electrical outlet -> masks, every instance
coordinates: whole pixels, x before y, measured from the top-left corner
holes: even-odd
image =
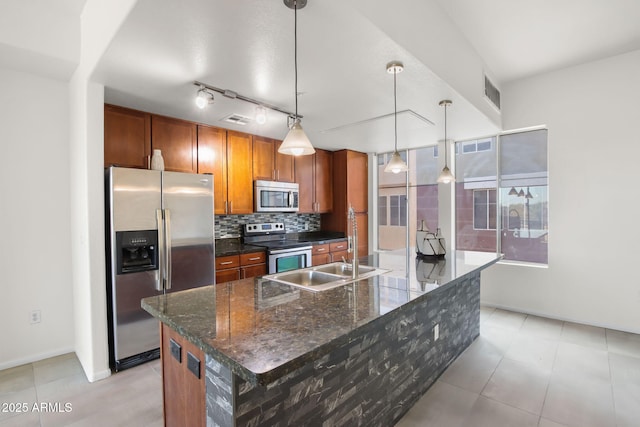
[[[41,311],[39,310],[32,310],[30,314],[30,323],[32,324],[36,324],[41,322]]]
[[[434,341],[437,341],[439,338],[439,324],[436,324],[433,329],[434,335]]]

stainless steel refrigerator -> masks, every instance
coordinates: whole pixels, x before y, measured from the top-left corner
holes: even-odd
[[[110,358],[112,369],[118,371],[159,357],[160,338],[158,321],[141,308],[141,298],[213,284],[215,280],[214,251],[213,181],[212,175],[204,175],[113,167],[109,167],[106,174],[107,237],[107,286],[109,322]]]

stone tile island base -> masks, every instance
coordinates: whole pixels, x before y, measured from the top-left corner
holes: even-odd
[[[260,426],[267,425],[290,426],[391,426],[403,416],[439,377],[447,367],[479,334],[480,302],[480,271],[461,278],[459,282],[427,294],[421,301],[400,307],[355,331],[349,341],[313,363],[308,364],[265,386],[250,384],[207,355],[206,360],[206,401],[208,426]],[[439,325],[439,338],[434,340],[434,328]]]

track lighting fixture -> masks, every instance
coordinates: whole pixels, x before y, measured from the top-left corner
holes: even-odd
[[[195,101],[198,108],[203,109],[208,105],[214,103],[214,94],[208,89],[203,85],[200,85],[200,89],[197,91],[197,95]]]
[[[279,112],[288,116],[293,116],[293,113],[265,102],[256,100],[238,93],[229,89],[223,89],[197,81],[192,84],[200,88],[197,92],[196,103],[200,108],[204,108],[209,104],[213,103],[214,92],[221,94],[226,98],[239,100],[256,105],[255,120],[258,124],[266,123],[267,117],[267,109],[270,110]],[[298,117],[303,118],[300,114]]]
[[[267,122],[267,113],[266,109],[262,106],[258,106],[255,110],[255,119],[257,123],[261,125]]]

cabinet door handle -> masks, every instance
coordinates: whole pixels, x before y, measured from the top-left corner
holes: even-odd
[[[260,260],[260,257],[253,257],[248,259],[249,261],[253,261]]]
[[[233,264],[233,261],[228,261],[224,262],[221,262],[220,265],[226,265]]]
[[[279,170],[276,170],[276,175],[277,173],[276,178],[276,180],[280,181],[279,180]]]
[[[229,213],[233,213],[233,206],[232,201],[229,201]]]
[[[320,252],[321,252],[326,250],[326,248],[318,248],[317,251]]]
[[[337,244],[336,249],[341,249],[345,247],[342,245],[338,245]]]

